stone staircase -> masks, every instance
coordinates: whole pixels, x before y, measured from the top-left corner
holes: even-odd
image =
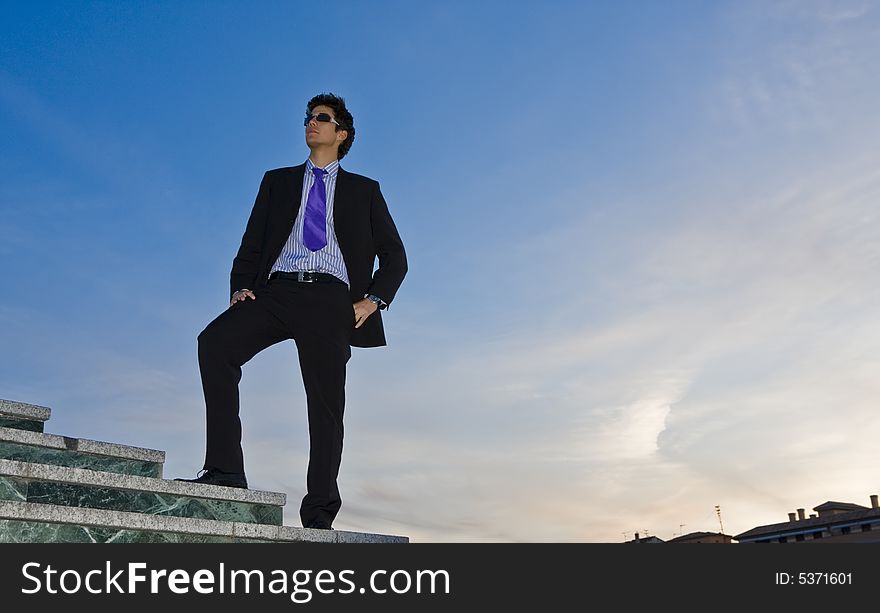
[[[271,542],[408,543],[408,537],[336,530],[321,530],[282,525],[286,494],[264,491],[199,484],[162,479],[165,452],[104,442],[60,436],[43,432],[51,413],[50,408],[0,399],[0,542]]]

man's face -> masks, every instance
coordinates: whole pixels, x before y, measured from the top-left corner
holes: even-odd
[[[329,122],[321,122],[313,118],[305,127],[305,136],[307,145],[311,148],[324,145],[332,147],[342,143],[347,137],[347,130],[336,131],[337,125],[331,121]],[[311,115],[315,116],[321,113],[327,113],[332,119],[336,120],[334,112],[330,107],[323,105],[318,105],[312,109]]]

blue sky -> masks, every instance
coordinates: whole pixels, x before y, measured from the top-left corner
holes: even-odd
[[[880,6],[858,0],[837,2],[268,3],[5,3],[0,20],[0,254],[6,295],[0,306],[0,397],[53,407],[50,432],[166,450],[166,478],[194,475],[204,460],[204,408],[196,356],[196,336],[228,303],[228,274],[264,170],[306,160],[301,119],[307,99],[323,90],[344,96],[355,118],[357,138],[342,167],[378,179],[407,249],[410,270],[385,321],[388,347],[355,350],[349,363],[339,528],[405,534],[415,541],[618,541],[638,530],[667,539],[680,532],[718,529],[717,504],[729,534],[785,519],[788,512],[834,499],[865,504],[878,487],[877,435],[880,246],[878,144]],[[245,460],[251,487],[288,493],[285,523],[297,525],[308,451],[305,402],[294,343],[266,349],[245,366],[241,386]]]

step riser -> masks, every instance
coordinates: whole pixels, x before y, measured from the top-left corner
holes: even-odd
[[[274,541],[231,537],[123,529],[30,521],[0,519],[0,543],[270,543]]]
[[[204,499],[173,494],[120,489],[90,485],[52,482],[0,475],[0,499],[43,504],[52,504],[65,506],[134,512],[161,515],[282,526],[283,514],[281,506],[222,500]]]
[[[139,460],[109,457],[75,451],[48,448],[9,442],[0,442],[0,459],[5,459],[36,463],[87,469],[123,474],[161,478],[163,465],[159,463]]]
[[[5,427],[30,431],[44,433],[44,422],[37,420],[31,420],[3,415],[0,415],[0,427]]]
[[[3,399],[0,399],[0,415],[30,420],[36,420],[44,422],[50,418],[51,414],[51,409],[47,407]]]

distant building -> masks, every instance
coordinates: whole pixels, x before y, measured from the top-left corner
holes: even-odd
[[[680,536],[676,537],[666,542],[669,543],[714,543],[731,544],[734,537],[722,533],[708,532],[693,532]]]
[[[663,543],[664,541],[655,536],[649,536],[641,537],[637,531],[634,539],[623,542],[626,544],[633,543],[644,544]]]
[[[880,505],[876,494],[870,496],[871,507],[865,507],[857,504],[831,501],[826,502],[813,508],[816,513],[806,517],[804,508],[797,509],[797,513],[788,513],[788,522],[759,526],[733,537],[740,543],[785,543],[802,542],[809,543],[832,542],[873,542],[880,543]]]

